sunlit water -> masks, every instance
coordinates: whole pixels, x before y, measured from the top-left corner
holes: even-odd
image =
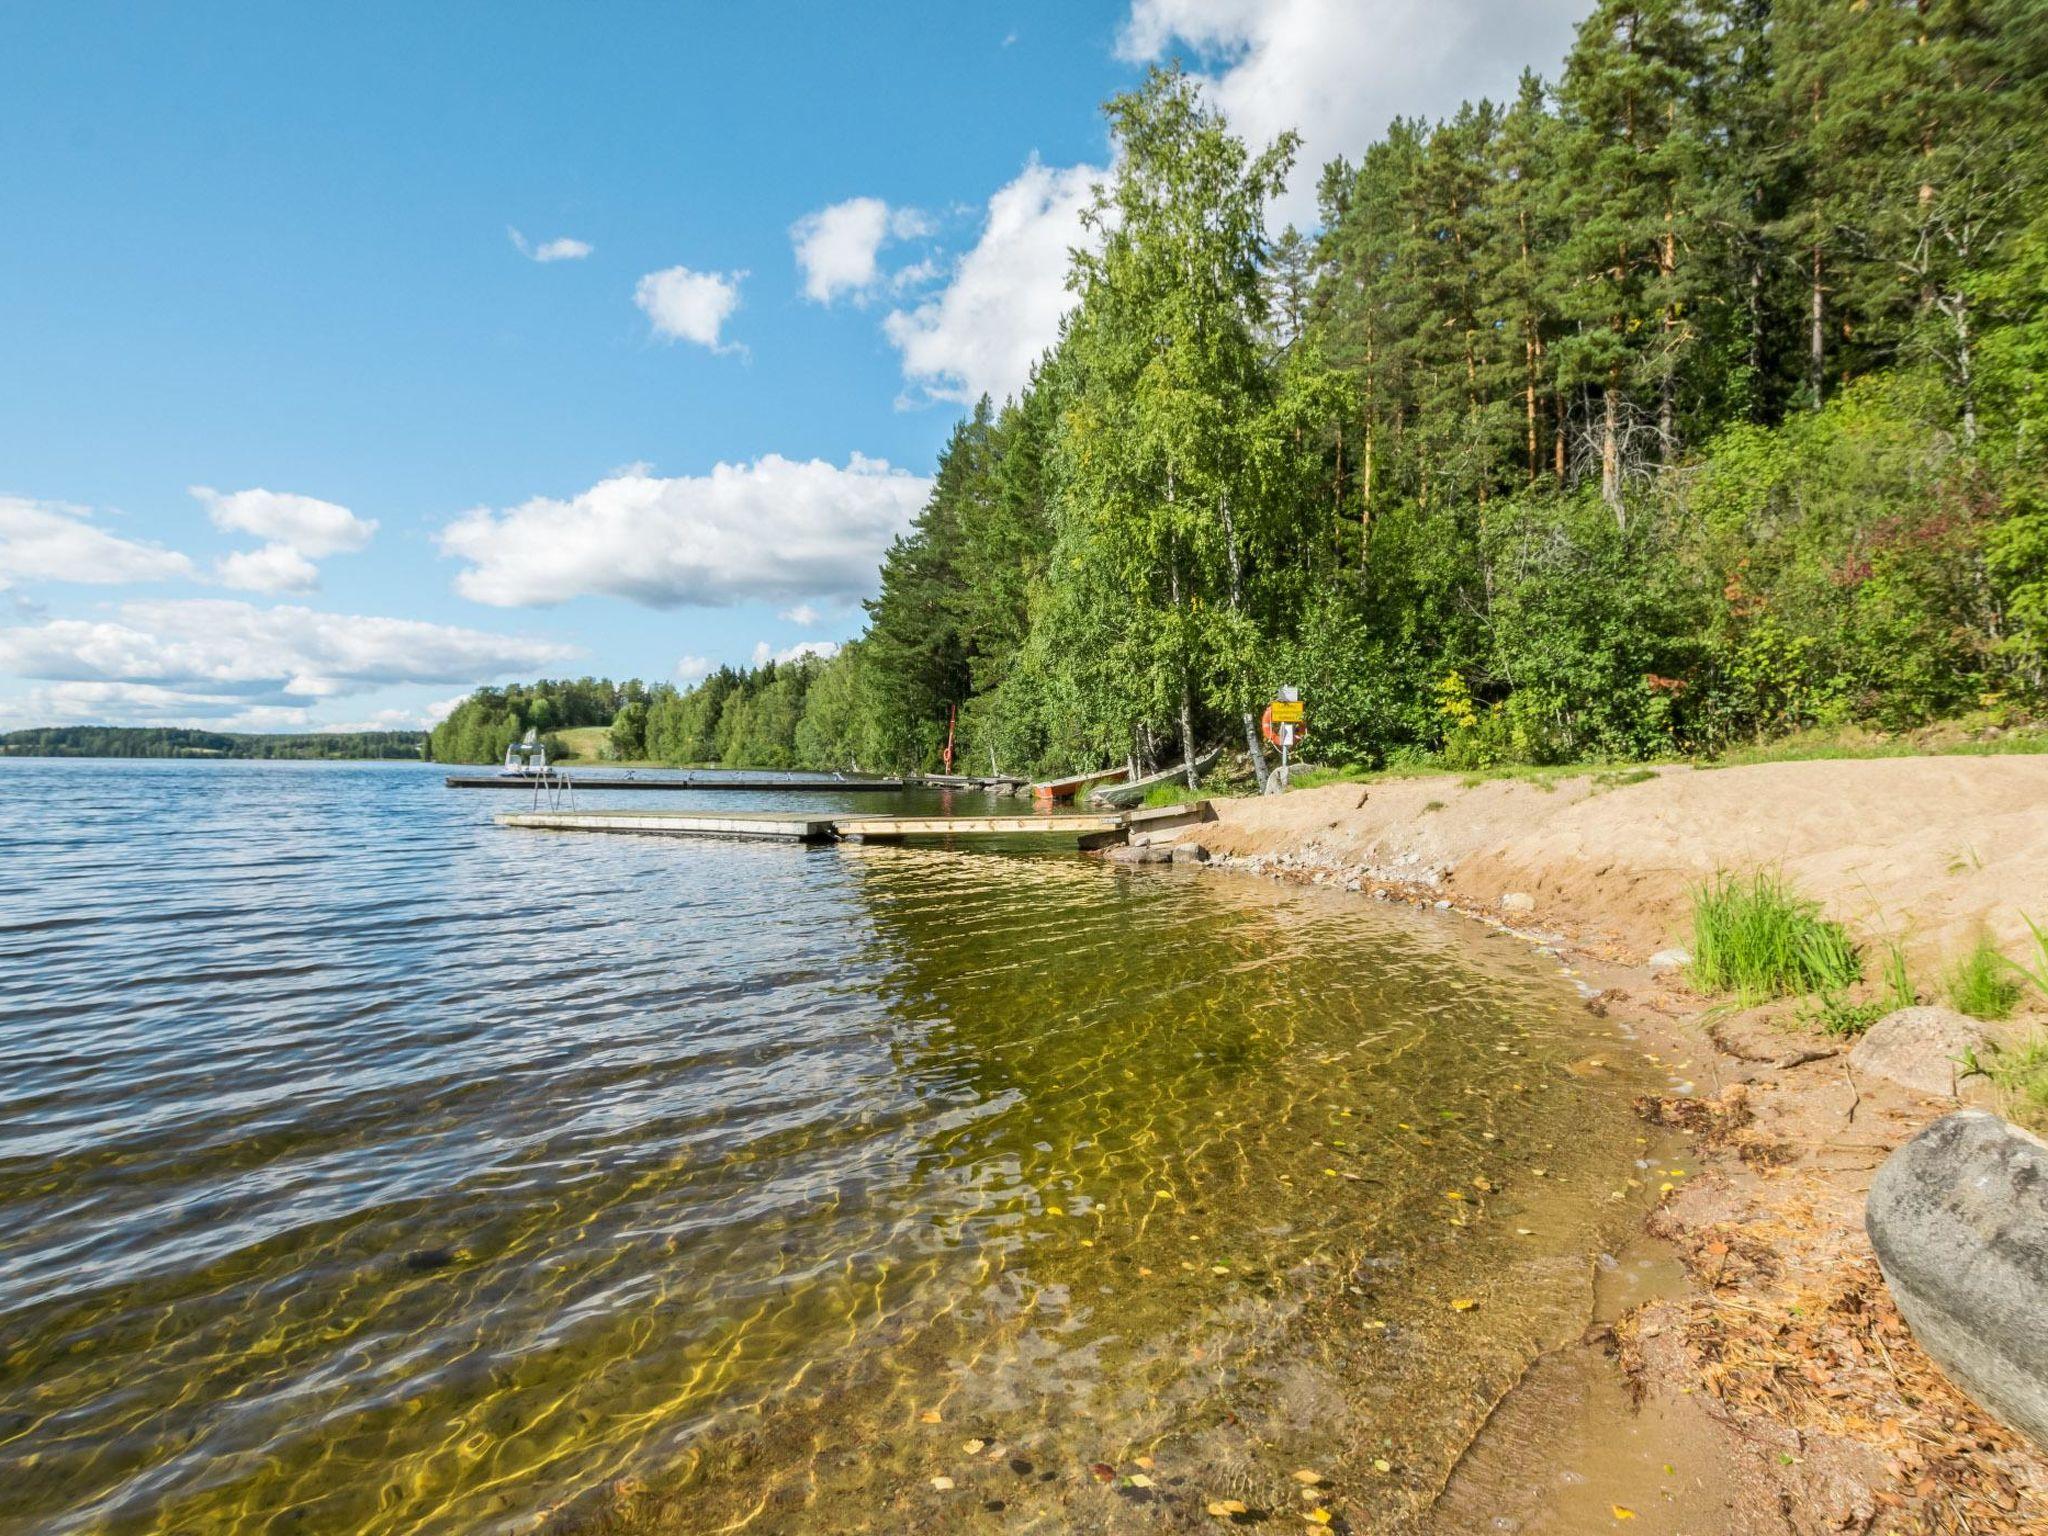
[[[1644,1069],[1547,959],[1457,919],[1227,876],[948,848],[786,846],[508,832],[490,821],[519,798],[448,790],[422,766],[0,761],[0,1533],[499,1532],[594,1521],[672,1530],[1153,1529],[1206,1523],[1211,1499],[1282,1511],[1322,1506],[1366,1529],[1424,1507],[1484,1408],[1535,1350],[1579,1330],[1591,1256],[1630,1223],[1644,1145],[1626,1107]],[[775,796],[660,798],[661,807],[769,805]],[[855,797],[848,810],[935,803]],[[1295,1468],[1330,1479],[1304,1500]]]

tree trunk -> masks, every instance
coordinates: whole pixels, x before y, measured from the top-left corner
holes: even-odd
[[[1819,410],[1824,403],[1825,317],[1822,246],[1817,240],[1811,248],[1809,366],[1810,409]]]
[[[1601,493],[1603,501],[1615,514],[1618,526],[1624,525],[1621,485],[1618,408],[1619,370],[1615,369],[1611,373],[1603,398],[1603,423],[1601,447]]]
[[[1373,417],[1369,413],[1365,416],[1362,473],[1360,528],[1361,548],[1360,569],[1365,571],[1369,562],[1374,472],[1374,446]]]
[[[1246,737],[1247,751],[1255,771],[1256,779],[1263,794],[1268,782],[1269,770],[1255,716],[1247,710],[1241,715]]]
[[[1182,664],[1179,718],[1184,757],[1184,776],[1187,789],[1197,789],[1196,752],[1193,735],[1193,700],[1189,668]]]

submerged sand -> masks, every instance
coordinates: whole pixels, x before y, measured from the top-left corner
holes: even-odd
[[[1748,1010],[1690,992],[1683,968],[1646,961],[1689,940],[1691,888],[1716,872],[1774,868],[1864,941],[1899,941],[1923,998],[1937,996],[1944,964],[1987,932],[2010,956],[2032,951],[2026,916],[2048,923],[2048,756],[1796,762],[1715,770],[1675,767],[1554,779],[1467,782],[1455,776],[1337,785],[1264,799],[1216,802],[1218,821],[1181,834],[1223,856],[1223,867],[1474,913],[1546,946],[1594,992],[1587,1006],[1629,1022],[1649,1057],[1690,1081],[1692,1092],[1641,1102],[1644,1118],[1686,1131],[1693,1150],[1681,1176],[1663,1177],[1647,1234],[1684,1272],[1681,1288],[1624,1307],[1573,1352],[1532,1359],[1521,1385],[1500,1402],[1431,1515],[1434,1532],[1664,1529],[1704,1536],[1915,1532],[2013,1536],[2048,1531],[2048,1454],[1987,1414],[1929,1361],[1891,1303],[1862,1228],[1869,1177],[1896,1146],[1955,1106],[1852,1071],[1845,1041],[1825,1034],[1797,999]],[[2030,995],[2007,1035],[2048,1027],[2048,1000]]]

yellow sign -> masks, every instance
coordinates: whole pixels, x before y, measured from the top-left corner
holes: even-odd
[[[1300,725],[1305,723],[1304,705],[1299,701],[1274,701],[1270,708],[1270,719],[1275,725],[1284,724]]]

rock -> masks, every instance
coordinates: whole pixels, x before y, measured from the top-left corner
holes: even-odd
[[[1533,912],[1537,904],[1531,895],[1521,892],[1508,892],[1499,897],[1499,906],[1503,911],[1521,913]]]
[[[1866,1208],[1866,1229],[1900,1311],[1929,1355],[1980,1404],[2048,1448],[2048,1264],[2048,1144],[1990,1113],[1965,1109],[1938,1120],[1891,1155],[1874,1176]]]
[[[1957,1082],[1964,1070],[1959,1061],[1969,1052],[1984,1053],[1992,1044],[1982,1025],[1967,1016],[1942,1007],[1913,1007],[1895,1011],[1874,1023],[1848,1055],[1852,1072],[1883,1079],[1934,1098],[1957,1098]]]
[[[1170,848],[1144,844],[1126,844],[1107,849],[1103,856],[1109,861],[1125,864],[1145,864],[1169,862],[1174,854]]]
[[[1210,858],[1209,850],[1204,846],[1197,843],[1176,845],[1172,850],[1171,859],[1174,864],[1199,864],[1208,862]]]
[[[1688,951],[1679,947],[1670,947],[1652,955],[1646,964],[1652,972],[1681,969],[1691,964],[1692,957]]]

